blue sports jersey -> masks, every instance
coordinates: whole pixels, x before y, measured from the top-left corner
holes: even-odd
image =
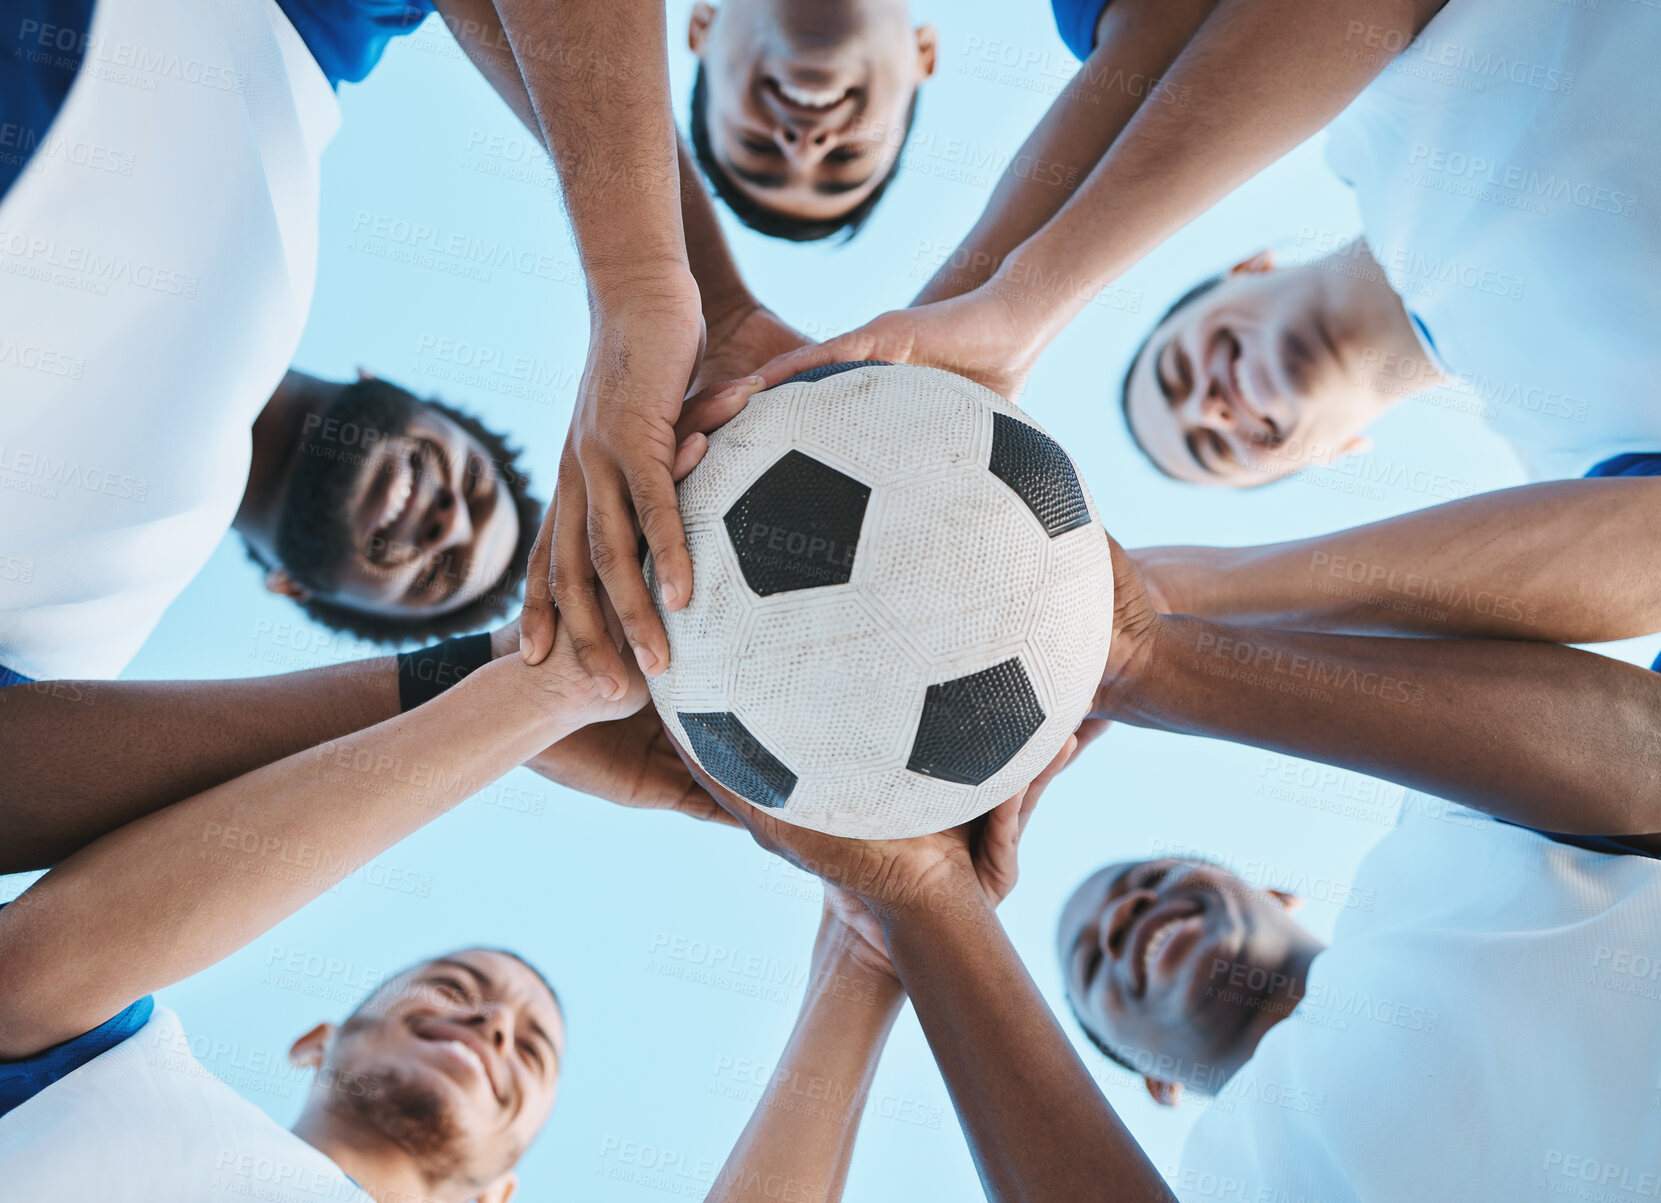
[[[95,0],[0,0],[0,199],[7,192],[43,140],[52,121],[64,101],[79,69]]]
[[[1633,477],[1640,476],[1661,476],[1661,453],[1633,453],[1616,456],[1599,463],[1586,473],[1587,478]],[[1651,666],[1654,671],[1661,672],[1661,657]]]
[[[1638,453],[1615,456],[1596,465],[1586,473],[1587,478],[1626,477],[1631,476],[1661,476],[1661,453]]]
[[[1095,29],[1110,0],[1052,0],[1052,9],[1059,34],[1070,51],[1082,61],[1089,57],[1094,47]]]
[[[393,38],[410,32],[434,11],[432,0],[277,0],[332,85],[360,82],[370,73]]]
[[[83,63],[94,10],[94,0],[0,0],[0,200],[5,196],[47,134]],[[432,0],[277,0],[332,85],[363,80],[376,65],[391,38],[411,32],[433,11]]]
[[[148,1022],[154,1009],[153,997],[147,995],[96,1028],[28,1058],[15,1061],[0,1061],[0,1117],[76,1069],[125,1041]],[[0,911],[8,904],[0,903]]]

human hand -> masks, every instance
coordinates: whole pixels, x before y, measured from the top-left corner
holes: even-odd
[[[529,695],[513,704],[540,707],[560,727],[575,734],[593,724],[608,724],[629,718],[648,704],[650,692],[638,667],[619,656],[623,669],[619,691],[614,694],[604,691],[582,662],[575,640],[562,612],[557,615],[553,646],[548,655],[535,665],[526,664],[522,658],[513,664]],[[623,645],[624,640],[620,622],[613,608],[602,597],[600,637],[616,654]]]
[[[778,356],[759,371],[770,386],[809,369],[841,362],[876,360],[939,367],[972,379],[1015,402],[1043,345],[1034,343],[1015,306],[996,290],[978,289],[967,294],[931,304],[884,313],[863,326],[825,342]]]
[[[681,447],[676,429],[686,391],[698,367],[704,333],[696,285],[684,269],[618,301],[595,300],[588,358],[561,463],[555,495],[531,554],[522,622],[522,654],[529,664],[539,664],[552,650],[556,629],[554,607],[584,669],[604,696],[621,697],[632,666],[605,635],[600,599],[602,591],[616,610],[627,643],[643,671],[658,673],[668,664],[668,642],[639,568],[638,541],[642,531],[653,554],[665,606],[679,610],[691,596],[691,566],[676,501],[673,474]]]
[[[679,757],[653,706],[644,706],[628,717],[591,724],[557,742],[527,762],[525,766],[551,781],[626,807],[667,810],[735,827],[739,824],[693,778]]]
[[[1086,724],[1112,717],[1117,694],[1153,659],[1153,650],[1166,616],[1151,594],[1132,556],[1110,535],[1108,539],[1114,574],[1114,597],[1113,632],[1107,663]],[[1104,724],[1083,733],[1083,741],[1087,743],[1106,728]]]
[[[703,360],[694,383],[694,389],[701,391],[714,382],[736,380],[756,373],[761,366],[782,355],[813,344],[812,340],[784,322],[768,308],[751,297],[717,317],[708,317],[708,337]]]
[[[899,840],[865,840],[829,835],[789,824],[762,808],[756,807],[707,777],[684,750],[676,746],[691,771],[717,801],[745,826],[760,845],[858,899],[877,918],[891,911],[928,903],[929,899],[967,884],[994,907],[1013,889],[1017,876],[1016,848],[1029,816],[1049,782],[1061,771],[1077,746],[1072,738],[1029,787],[981,817],[943,832]]]

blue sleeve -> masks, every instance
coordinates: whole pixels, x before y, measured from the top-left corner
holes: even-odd
[[[4,1115],[78,1068],[127,1040],[148,1022],[154,1010],[153,997],[147,995],[104,1023],[88,1032],[23,1060],[0,1063],[0,1117]]]
[[[15,1061],[0,1061],[0,1117],[4,1115],[78,1068],[123,1042],[143,1027],[150,1019],[154,1009],[154,997],[146,995],[98,1027],[28,1058]],[[8,904],[0,903],[0,911]]]
[[[1598,464],[1585,474],[1587,478],[1661,476],[1661,453],[1630,453],[1613,457]],[[1652,666],[1653,671],[1661,672],[1661,657]]]
[[[1069,50],[1081,61],[1088,58],[1094,48],[1095,30],[1102,14],[1107,7],[1109,0],[1052,0],[1052,8],[1059,33]]]
[[[412,32],[434,10],[432,0],[277,0],[332,85],[359,82],[371,73],[392,38]]]
[[[1622,454],[1599,463],[1586,473],[1587,478],[1599,478],[1661,475],[1661,453]]]
[[[0,93],[0,201],[5,196],[47,134],[81,67],[95,0],[0,0]]]

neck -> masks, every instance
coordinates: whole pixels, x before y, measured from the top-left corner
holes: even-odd
[[[1328,317],[1329,334],[1343,353],[1345,374],[1358,385],[1373,409],[1369,422],[1408,395],[1444,383],[1445,379],[1426,355],[1404,305],[1363,242],[1353,243],[1316,263],[1326,295],[1321,308]]]
[[[1309,969],[1316,956],[1325,949],[1325,945],[1296,924],[1290,924],[1291,936],[1285,955],[1270,976],[1272,985],[1247,1022],[1236,1045],[1237,1059],[1228,1069],[1231,1077],[1251,1058],[1262,1039],[1273,1026],[1288,1017],[1306,994]]]
[[[323,380],[293,371],[288,372],[253,424],[249,479],[233,525],[268,562],[275,562],[274,544],[286,487],[299,454],[307,417],[322,416],[346,385]]]
[[[291,1130],[295,1135],[328,1157],[377,1203],[461,1203],[466,1197],[445,1192],[442,1184],[434,1185],[420,1170],[407,1151],[385,1139],[382,1134],[353,1124],[348,1131],[337,1117],[322,1115],[309,1106]]]

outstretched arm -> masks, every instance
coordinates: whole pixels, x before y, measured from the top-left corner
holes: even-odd
[[[694,388],[747,375],[776,355],[803,345],[809,340],[778,319],[755,298],[744,281],[720,227],[713,204],[684,140],[677,137],[676,159],[680,209],[688,266],[698,289],[707,336],[705,354]],[[492,0],[438,0],[437,8],[450,31],[486,80],[539,141],[544,137],[524,77]],[[528,45],[523,53],[532,58],[536,49]]]
[[[1249,548],[1156,547],[1131,553],[1162,609],[1226,622],[1328,632],[1460,636],[1585,644],[1661,632],[1661,477],[1572,480],[1526,485],[1450,502],[1391,519],[1304,540]]]
[[[1407,44],[1446,0],[1362,0],[1337,6],[1325,0],[1220,0],[1173,63],[1164,83],[1189,104],[1143,104],[1079,190],[1042,229],[1006,259],[990,284],[1019,296],[1039,347],[1046,344],[1091,298],[1154,248],[1248,179],[1324,127],[1388,64],[1387,55],[1353,53],[1353,30],[1364,27],[1383,36],[1385,44]]]
[[[732,1203],[799,1198],[833,1203],[843,1195],[860,1121],[881,1054],[905,995],[880,943],[880,932],[860,902],[829,885],[801,1011],[789,1041],[754,1111],[707,1196],[710,1203]],[[849,920],[849,912],[863,912],[864,935]]]
[[[874,358],[954,369],[1013,399],[1046,346],[1097,294],[1168,237],[1259,171],[1324,127],[1387,65],[1388,55],[1350,53],[1357,28],[1386,44],[1407,44],[1446,0],[1359,0],[1339,5],[1323,0],[1218,0],[1160,83],[1188,104],[1143,102],[1078,188],[1038,230],[1007,253],[985,283],[971,291],[886,315],[820,346],[784,356],[762,370],[770,383],[830,361]]]
[[[960,872],[935,875],[928,890],[905,900],[876,904],[893,959],[947,1085],[989,1200],[1113,1199],[1131,1203],[1174,1199],[1163,1179],[1109,1105],[1046,1005],[1004,930],[970,877]]]
[[[1115,638],[1093,716],[1152,728],[1225,739],[1351,768],[1471,805],[1501,818],[1553,832],[1644,838],[1643,847],[1661,845],[1661,721],[1661,676],[1622,662],[1559,645],[1496,639],[1414,639],[1323,634],[1221,624],[1198,618],[1155,614],[1128,557],[1115,545]]]
[[[533,670],[512,656],[482,668],[436,700],[365,730],[296,754],[166,807],[102,837],[53,868],[0,914],[0,1060],[25,1057],[96,1027],[135,999],[215,963],[324,892],[379,853],[583,723],[615,716],[643,703],[646,691],[638,678],[622,704],[599,702],[563,639],[552,661]]]
[[[0,874],[43,868],[137,817],[299,751],[371,726],[400,712],[395,657],[387,656],[273,676],[217,681],[135,682],[46,682],[0,689],[0,762],[6,763],[8,780],[0,810]]]
[[[44,869],[135,819],[283,758],[374,725],[400,713],[396,659],[390,656],[274,676],[218,681],[49,682],[0,689],[0,758],[8,767],[8,785],[0,805],[0,874]],[[525,766],[552,782],[625,806],[678,811],[692,817],[730,823],[729,817],[690,777],[653,712],[647,709],[623,719],[591,724],[538,752]],[[517,626],[510,624],[492,634],[493,659],[517,650]]]
[[[989,1198],[998,1201],[1099,1199],[1106,1188],[1126,1203],[1173,1199],[1156,1169],[1117,1118],[1048,1009],[992,910],[1015,884],[1015,847],[1036,799],[1077,748],[1072,740],[1027,790],[978,820],[945,832],[904,840],[860,840],[831,836],[791,826],[695,773],[762,845],[860,898],[880,923],[885,944],[939,1064]]]
[[[1102,18],[1097,46],[1025,141],[998,182],[984,212],[957,249],[922,289],[912,304],[921,305],[961,295],[987,282],[1015,248],[1040,231],[1075,194],[1143,103],[1188,106],[1187,96],[1167,86],[1162,78],[1218,0],[1111,0]]]

